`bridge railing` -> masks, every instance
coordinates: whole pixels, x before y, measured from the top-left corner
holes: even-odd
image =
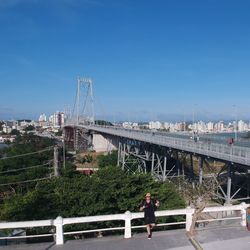
[[[70,235],[105,231],[124,230],[124,238],[128,239],[132,237],[132,229],[144,227],[146,226],[132,226],[131,224],[132,220],[140,219],[144,217],[144,212],[132,213],[128,211],[122,214],[107,215],[89,216],[85,217],[65,218],[60,217],[60,216],[55,219],[33,221],[13,222],[0,222],[0,230],[3,229],[32,228],[37,227],[47,227],[49,226],[54,228],[55,233],[35,235],[19,236],[0,237],[0,240],[30,238],[39,237],[54,236],[57,245],[61,245],[64,244],[64,235]],[[232,220],[239,220],[241,225],[242,226],[246,226],[246,210],[250,205],[250,204],[241,203],[240,205],[225,206],[215,207],[206,207],[203,211],[203,213],[217,213],[226,212],[226,217],[215,217],[211,219],[207,219],[199,220],[199,223],[215,221]],[[155,213],[157,218],[164,217],[182,215],[186,218],[183,221],[179,222],[166,223],[162,224],[157,224],[157,226],[182,225],[181,224],[185,225],[186,231],[189,231],[192,223],[192,219],[194,212],[193,208],[188,207],[184,209],[168,210],[156,211]],[[105,228],[90,230],[78,231],[64,232],[64,226],[69,225],[86,223],[95,222],[107,222],[110,221],[124,221],[124,227],[109,228]],[[228,213],[232,213],[231,216],[227,216],[227,212]]]
[[[178,149],[181,150],[195,153],[209,156],[227,161],[231,161],[245,165],[250,165],[250,148],[232,145],[221,144],[210,141],[207,142],[203,141],[196,141],[186,138],[179,138],[171,136],[159,134],[155,132],[144,130],[126,129],[118,127],[93,125],[91,126],[83,126],[88,129],[119,136],[146,142]]]

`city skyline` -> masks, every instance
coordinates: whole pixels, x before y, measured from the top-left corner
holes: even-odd
[[[140,129],[161,130],[169,132],[184,132],[202,134],[213,133],[234,133],[236,138],[238,132],[250,132],[250,123],[242,120],[234,121],[217,121],[219,122],[211,121],[207,122],[199,120],[201,121],[185,122],[187,121],[176,122],[166,121],[162,122],[158,121],[141,122],[125,121],[121,122],[113,123],[113,125],[124,128],[129,129],[133,129],[137,130]],[[4,134],[5,138],[9,138],[9,135],[15,137],[17,132],[16,130],[24,132],[27,127],[31,126],[33,130],[52,132],[52,131],[57,133],[63,126],[68,124],[72,124],[72,119],[62,112],[56,111],[56,112],[48,116],[44,113],[40,115],[38,119],[34,120],[18,120],[0,121],[0,128],[1,126],[0,135],[1,133],[1,129]]]
[[[101,1],[96,0],[76,1],[52,1],[10,0],[0,2],[0,26],[2,33],[0,44],[0,59],[2,63],[0,71],[1,98],[0,103],[0,119],[36,119],[40,113],[52,113],[56,110],[63,110],[65,105],[73,106],[76,88],[76,77],[80,75],[93,78],[96,113],[98,117],[113,120],[159,120],[180,121],[184,119],[191,121],[194,112],[196,120],[232,120],[236,119],[250,120],[250,105],[248,101],[248,93],[250,89],[249,79],[250,29],[248,25],[250,18],[248,14],[250,3],[246,1],[199,1],[115,1],[111,0]]]

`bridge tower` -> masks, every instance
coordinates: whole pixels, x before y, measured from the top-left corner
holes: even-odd
[[[77,84],[75,101],[73,110],[70,116],[67,120],[66,125],[64,128],[64,132],[65,140],[68,146],[76,151],[81,150],[86,150],[89,146],[91,144],[91,140],[90,136],[86,130],[82,129],[79,125],[91,125],[95,124],[94,102],[93,91],[93,82],[91,78],[83,77],[77,77]]]
[[[87,124],[95,124],[94,106],[93,87],[93,83],[91,79],[89,78],[82,77],[78,77],[77,80],[77,91],[75,103],[75,107],[73,111],[73,115],[74,115],[76,120],[76,124],[74,125]]]

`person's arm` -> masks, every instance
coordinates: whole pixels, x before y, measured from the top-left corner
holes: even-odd
[[[141,206],[143,207],[140,207],[140,211],[143,211],[145,208],[145,206]]]
[[[145,208],[144,202],[142,202],[140,206],[140,211],[143,211]]]
[[[157,200],[155,201],[155,205],[157,208],[161,205],[160,204],[159,200]]]

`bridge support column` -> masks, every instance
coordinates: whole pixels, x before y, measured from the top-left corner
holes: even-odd
[[[152,156],[151,169],[151,174],[153,174],[154,169],[154,165],[155,161],[154,163],[155,159],[155,154],[153,151]]]
[[[164,163],[163,167],[162,180],[165,181],[166,179],[166,168],[167,162],[167,158],[168,157],[164,156]]]
[[[165,180],[166,178],[166,165],[164,168],[164,166],[166,162],[165,157],[162,156],[158,154],[156,154],[156,163],[153,169],[152,175],[153,174],[157,179],[161,180]],[[164,176],[165,174],[165,178]]]
[[[176,153],[176,160],[177,168],[177,172],[178,178],[181,174],[181,166],[179,158],[179,155],[177,151]]]
[[[78,149],[78,129],[76,128],[74,128],[74,150],[77,151]]]
[[[118,168],[120,165],[121,149],[121,144],[119,141],[118,148],[117,163]]]
[[[185,167],[186,163],[185,165],[186,161],[186,155],[184,155],[183,151],[181,155],[181,160],[180,164],[181,164],[182,173],[183,179],[185,176]]]
[[[227,205],[231,204],[231,192],[232,180],[231,176],[232,178],[232,168],[231,164],[228,164],[227,169],[227,193],[226,200],[226,204],[229,204]]]
[[[203,161],[204,161],[203,157],[200,157],[199,160],[199,183],[202,184],[203,178]]]
[[[125,160],[126,148],[126,144],[123,144],[123,148],[122,157],[122,170],[126,169],[125,168]]]
[[[191,177],[193,181],[194,179],[194,174],[193,161],[193,154],[190,154],[190,163],[191,167],[190,165],[191,169]]]

